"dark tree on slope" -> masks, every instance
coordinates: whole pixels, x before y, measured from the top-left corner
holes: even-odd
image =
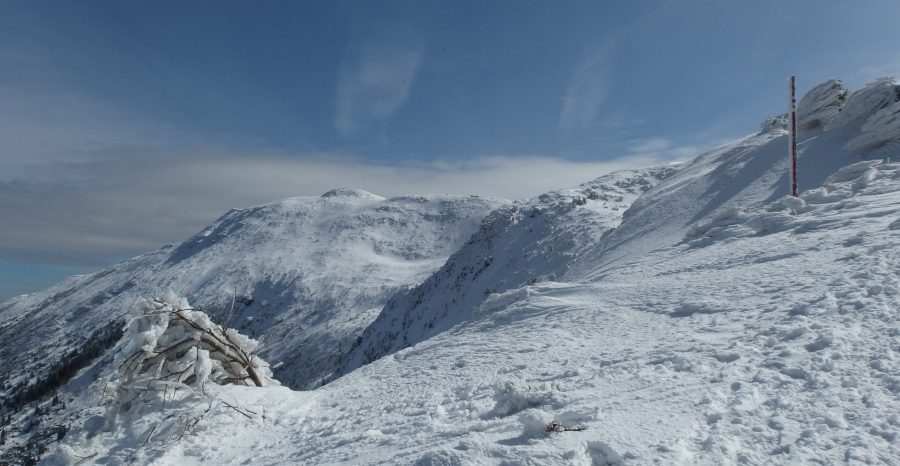
[[[10,414],[18,411],[29,404],[43,399],[56,391],[67,382],[80,370],[87,366],[115,343],[123,334],[124,322],[118,321],[106,327],[96,330],[85,342],[82,346],[71,350],[60,360],[51,365],[43,375],[37,376],[37,380],[29,384],[18,384],[12,388],[2,402],[2,414]]]

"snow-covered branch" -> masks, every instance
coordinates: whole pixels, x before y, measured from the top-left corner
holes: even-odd
[[[278,385],[267,363],[254,354],[258,346],[258,342],[232,329],[227,329],[216,323],[203,311],[191,308],[186,300],[170,294],[165,297],[142,301],[139,314],[128,323],[119,356],[119,368],[115,382],[119,395],[133,391],[142,392],[185,388],[203,392],[208,381],[220,385],[233,384],[257,386]]]

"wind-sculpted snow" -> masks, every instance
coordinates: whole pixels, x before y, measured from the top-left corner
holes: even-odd
[[[802,98],[797,107],[798,126],[804,130],[820,128],[824,126],[838,115],[842,108],[848,93],[841,80],[829,80],[814,87]]]
[[[826,130],[830,131],[847,125],[860,124],[880,110],[897,101],[900,94],[898,86],[893,78],[882,78],[859,90],[851,91],[840,113],[825,126]]]
[[[359,339],[342,367],[344,373],[383,356],[424,340],[449,328],[462,320],[468,319],[487,296],[516,287],[561,277],[567,271],[569,262],[594,247],[600,238],[619,223],[623,214],[634,200],[661,180],[676,172],[678,165],[666,165],[646,169],[621,171],[602,177],[576,188],[557,191],[495,211],[483,221],[480,228],[466,244],[448,260],[446,264],[420,285],[393,297],[375,321]]]
[[[890,144],[895,145],[890,149],[896,149],[896,146],[900,140],[900,96],[897,101],[879,111],[867,119],[865,124],[861,127],[862,133],[847,143],[846,147],[851,150],[865,150],[878,148]]]

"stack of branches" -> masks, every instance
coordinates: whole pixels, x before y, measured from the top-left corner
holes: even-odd
[[[128,323],[124,339],[125,345],[120,354],[124,358],[119,365],[118,382],[119,392],[137,390],[140,395],[149,390],[154,391],[185,388],[202,392],[206,383],[211,382],[221,385],[230,384],[257,386],[277,385],[267,364],[253,353],[258,349],[258,342],[232,329],[227,329],[216,323],[203,311],[191,308],[183,298],[169,296],[163,299],[157,298],[145,301],[139,314]]]

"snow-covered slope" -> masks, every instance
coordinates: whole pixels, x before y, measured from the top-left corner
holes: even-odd
[[[298,388],[314,386],[332,371],[333,360],[377,314],[386,299],[397,290],[422,279],[437,268],[476,230],[483,215],[507,201],[473,196],[422,196],[385,199],[360,190],[340,189],[318,197],[298,197],[244,210],[232,210],[189,241],[132,259],[93,275],[74,277],[43,292],[17,297],[0,305],[0,355],[8,385],[41,381],[68,353],[81,347],[97,329],[122,326],[122,319],[135,309],[136,299],[173,291],[243,332],[262,339],[267,360],[281,363],[275,374],[286,384]]]

